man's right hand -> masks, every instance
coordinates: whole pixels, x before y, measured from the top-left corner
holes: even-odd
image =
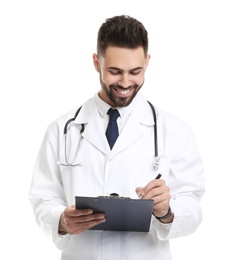
[[[102,213],[93,213],[93,209],[76,209],[74,204],[71,206],[67,207],[62,214],[60,218],[59,225],[59,234],[67,234],[65,233],[74,234],[79,234],[97,225],[106,221],[105,215]]]

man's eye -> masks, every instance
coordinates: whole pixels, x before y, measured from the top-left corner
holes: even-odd
[[[138,75],[140,72],[140,70],[135,70],[137,71],[131,71],[130,74],[134,75]]]
[[[116,75],[121,73],[122,72],[118,71],[113,70],[115,71],[110,70],[109,72],[113,75]]]

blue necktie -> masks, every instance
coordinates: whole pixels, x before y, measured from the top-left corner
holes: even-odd
[[[119,134],[118,130],[118,126],[116,121],[119,116],[119,113],[117,109],[114,109],[110,108],[107,113],[109,116],[109,121],[108,126],[106,130],[106,136],[111,149],[112,149],[117,138]]]

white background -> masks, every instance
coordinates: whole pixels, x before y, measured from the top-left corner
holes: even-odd
[[[174,260],[228,259],[239,260],[238,243],[238,186],[239,110],[238,99],[239,77],[239,9],[236,0],[198,0],[156,1],[135,0],[107,1],[69,1],[21,1],[1,0],[0,5],[0,79],[1,93],[0,112],[1,128],[0,143],[1,177],[0,202],[1,208],[0,221],[2,242],[0,255],[5,255],[5,259],[59,259],[59,253],[51,242],[36,225],[27,197],[33,165],[47,125],[61,115],[79,106],[99,89],[98,76],[93,67],[92,56],[96,48],[96,37],[99,26],[106,18],[121,14],[128,14],[143,22],[149,33],[150,46],[149,51],[152,56],[146,76],[146,81],[142,91],[146,98],[163,109],[182,118],[192,126],[204,162],[207,180],[205,196],[202,201],[204,212],[204,219],[198,230],[188,237],[171,240]]]

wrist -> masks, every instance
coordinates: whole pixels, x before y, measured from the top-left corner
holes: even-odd
[[[63,222],[64,213],[62,213],[59,221],[58,230],[58,234],[61,235],[66,235],[67,233],[64,227],[64,220]]]
[[[174,214],[169,206],[168,213],[167,211],[166,215],[159,217],[155,216],[160,222],[165,223],[170,223],[172,222],[174,218]]]
[[[60,235],[66,235],[67,233],[68,232],[62,231],[59,230],[58,233]]]

